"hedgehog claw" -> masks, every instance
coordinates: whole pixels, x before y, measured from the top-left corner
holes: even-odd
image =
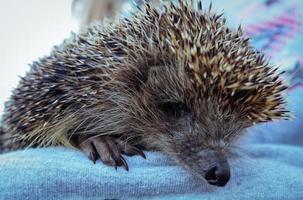
[[[91,152],[88,157],[89,157],[89,159],[93,161],[94,164],[96,164],[96,160],[98,159],[98,156],[95,152]]]
[[[143,151],[139,149],[136,150],[138,150],[138,154],[143,158],[146,159],[146,157]]]
[[[129,156],[139,155],[145,159],[146,159],[146,157],[142,150],[134,146],[129,145],[122,141],[108,136],[101,136],[97,137],[93,136],[94,137],[84,138],[78,138],[78,142],[80,149],[82,149],[88,157],[95,164],[97,159],[100,159],[103,163],[107,165],[112,166],[117,170],[118,166],[122,166],[127,172],[129,169],[128,165],[124,157],[122,157],[122,154]]]
[[[123,164],[122,164],[126,171],[128,171],[129,170],[128,165],[124,158],[121,156],[121,160]]]
[[[118,143],[118,144],[120,147],[121,151],[124,155],[131,156],[138,155],[145,159],[146,159],[146,157],[143,151],[140,149],[134,146],[129,145],[122,142]]]
[[[134,155],[138,155],[145,159],[146,159],[146,157],[143,151],[135,147],[132,147],[131,150],[131,152],[127,154],[125,152],[125,155],[133,156]]]

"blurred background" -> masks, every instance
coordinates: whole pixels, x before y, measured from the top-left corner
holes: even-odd
[[[23,1],[17,0],[0,0],[0,62],[0,114],[3,110],[4,102],[10,95],[12,89],[17,85],[19,78],[18,76],[23,76],[29,69],[28,64],[40,57],[49,53],[52,47],[56,44],[62,43],[60,42],[69,35],[71,31],[76,31],[78,28],[78,23],[72,16],[72,0],[27,0]]]

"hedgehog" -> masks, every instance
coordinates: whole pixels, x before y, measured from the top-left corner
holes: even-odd
[[[247,128],[257,124],[279,119],[288,119],[289,115],[283,93],[287,87],[276,68],[267,60],[262,52],[253,49],[248,38],[243,33],[242,28],[227,28],[225,17],[212,11],[211,7],[204,9],[201,2],[186,2],[181,0],[175,3],[166,3],[157,8],[148,2],[130,17],[114,22],[95,23],[78,34],[74,33],[60,45],[54,47],[50,54],[33,63],[29,72],[24,76],[6,104],[1,126],[1,148],[3,152],[32,147],[63,146],[81,150],[94,162],[100,160],[105,164],[116,168],[123,167],[128,170],[128,165],[124,157],[138,155],[145,158],[144,151],[158,151],[165,154],[191,173],[212,185],[224,187],[230,178],[229,156],[236,141],[244,135]]]

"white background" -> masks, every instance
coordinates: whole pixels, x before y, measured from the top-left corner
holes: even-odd
[[[29,69],[28,65],[38,58],[48,54],[53,46],[62,42],[64,38],[68,37],[71,31],[77,31],[77,22],[72,18],[71,9],[71,0],[0,0],[0,116],[4,107],[4,103],[9,97],[13,88],[16,87],[20,76],[24,75]]]

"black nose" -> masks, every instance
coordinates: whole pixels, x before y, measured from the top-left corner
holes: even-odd
[[[216,165],[211,167],[206,171],[205,178],[208,182],[210,184],[218,186],[224,186],[229,181],[230,177],[230,170],[229,166],[227,162],[223,162],[221,163],[216,163]]]

